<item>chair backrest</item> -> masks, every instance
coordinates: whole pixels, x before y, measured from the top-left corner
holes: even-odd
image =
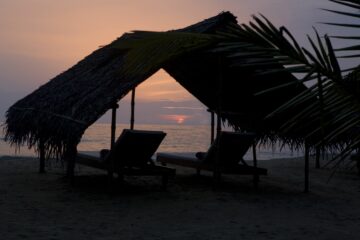
[[[230,166],[235,165],[239,163],[239,161],[243,160],[243,157],[255,141],[256,135],[252,133],[227,132],[226,132],[224,130],[215,140],[213,144],[210,147],[204,158],[204,162],[214,164],[216,157],[219,157],[219,164],[223,166]],[[217,151],[219,147],[219,152]]]
[[[162,141],[166,135],[166,133],[159,131],[133,130],[128,129],[124,129],[123,131],[115,143],[115,145],[106,158],[105,161],[113,160],[115,164],[115,167],[119,166],[133,166],[140,167],[146,165],[156,151]]]

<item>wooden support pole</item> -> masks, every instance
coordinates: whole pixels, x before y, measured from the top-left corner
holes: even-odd
[[[256,145],[257,145],[255,141],[254,142],[252,146],[253,154],[253,165],[256,169],[257,167],[257,160],[256,149]],[[255,188],[258,188],[259,178],[259,176],[256,172],[253,177],[255,178],[253,179]]]
[[[216,133],[216,137],[219,137],[222,130],[222,126],[220,125],[222,125],[221,120],[221,114],[219,111],[217,114],[217,124]]]
[[[222,72],[222,57],[219,57],[218,60],[218,69],[217,90],[217,113],[217,137],[221,136],[219,135],[222,129],[221,128],[221,123],[222,107],[222,83],[223,79]]]
[[[45,173],[45,147],[44,142],[41,138],[40,140],[39,145],[39,162],[40,160],[39,169],[39,173]]]
[[[130,129],[133,130],[134,128],[135,116],[134,118],[135,112],[135,87],[132,91],[131,96],[131,114],[130,125]]]
[[[112,109],[112,113],[111,126],[111,149],[113,149],[115,143],[116,127],[116,113],[118,106],[118,104],[115,104]]]
[[[217,114],[217,142],[214,144],[218,145],[216,147],[216,155],[214,163],[214,165],[215,163],[213,175],[214,174],[215,185],[218,185],[220,182],[221,177],[220,166],[220,144],[219,139],[220,141],[221,127],[221,115],[219,111]]]
[[[255,141],[252,146],[253,154],[253,166],[256,167],[257,167],[257,160],[256,149],[256,145],[257,145]]]
[[[216,111],[217,115],[217,135],[216,133],[217,141],[217,145],[216,150],[217,148],[216,154],[214,170],[214,175],[215,185],[219,184],[221,179],[220,164],[220,145],[221,145],[219,141],[220,140],[221,128],[222,123],[221,123],[222,103],[222,83],[223,79],[222,72],[222,60],[220,56],[218,59],[218,69],[217,90],[217,107]]]
[[[305,156],[304,173],[304,192],[307,193],[309,192],[309,155],[310,155],[309,151],[309,147],[307,143],[305,143]]]
[[[120,106],[117,104],[115,104],[112,109],[112,113],[111,130],[111,149],[113,149],[115,145],[116,126],[116,114],[117,108]],[[113,178],[114,169],[115,169],[114,163],[114,159],[112,158],[110,158],[110,162],[108,166],[108,176],[109,186],[111,186]]]
[[[316,169],[320,169],[320,163],[321,149],[322,148],[318,147],[316,148],[316,152],[315,167]]]
[[[211,116],[211,138],[210,143],[213,144],[215,137],[215,116],[214,112],[210,110]]]

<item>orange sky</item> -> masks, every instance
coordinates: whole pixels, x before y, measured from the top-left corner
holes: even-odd
[[[328,15],[317,8],[329,6],[328,0],[182,0],[79,0],[1,0],[0,5],[0,122],[5,111],[13,102],[34,90],[56,75],[67,69],[100,46],[107,44],[127,31],[136,30],[166,30],[184,27],[219,13],[224,10],[230,10],[237,16],[239,22],[247,22],[252,14],[262,12],[277,24],[283,24],[289,27],[297,37],[305,39],[305,33],[312,33],[311,26],[318,21],[325,20]],[[137,90],[137,99],[144,102],[171,100],[176,102],[187,101],[196,102],[191,95],[186,92],[163,71],[160,71]],[[168,115],[185,115],[181,113],[172,113]],[[202,106],[197,103],[195,107]]]

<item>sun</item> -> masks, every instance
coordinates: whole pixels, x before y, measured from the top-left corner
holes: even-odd
[[[168,120],[172,122],[174,122],[178,124],[182,124],[185,123],[186,120],[190,118],[190,116],[188,115],[179,115],[175,114],[173,115],[162,115],[161,118],[167,120]]]
[[[184,123],[185,119],[184,117],[180,116],[178,116],[176,120],[177,123],[180,124]]]

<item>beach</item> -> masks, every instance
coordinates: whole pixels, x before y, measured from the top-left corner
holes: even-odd
[[[170,181],[167,191],[162,191],[159,177],[125,177],[125,184],[109,191],[105,173],[84,167],[77,167],[74,185],[70,185],[64,178],[64,171],[60,163],[52,163],[47,169],[47,174],[38,174],[38,160],[33,158],[11,157],[0,157],[0,227],[1,239],[154,239],[338,239],[360,239],[358,228],[360,221],[360,179],[355,172],[339,172],[328,182],[331,170],[310,168],[310,193],[303,193],[303,158],[260,161],[258,166],[268,168],[269,176],[261,177],[259,189],[253,189],[252,176],[224,176],[221,186],[213,189],[212,174],[204,172],[200,177],[195,176],[195,170],[178,168],[176,178]]]

